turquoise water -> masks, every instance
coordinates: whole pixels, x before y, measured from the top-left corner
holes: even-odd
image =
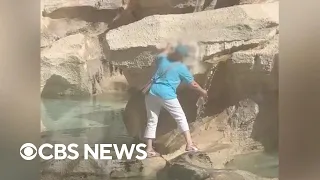
[[[49,143],[62,143],[66,144],[73,143],[82,144],[113,143],[126,144],[132,142],[132,138],[128,137],[126,129],[122,119],[125,106],[128,100],[128,96],[125,94],[104,94],[92,97],[68,97],[46,98],[42,98],[41,103],[41,115],[43,123],[45,127],[45,132],[42,133],[42,141]]]
[[[68,97],[46,98],[42,98],[41,103],[41,115],[43,123],[47,131],[54,131],[70,129],[86,128],[99,127],[111,127],[116,130],[116,134],[126,133],[122,121],[122,113],[124,110],[128,98],[126,94],[105,94],[103,95],[93,97]]]
[[[260,152],[255,152],[257,153],[244,154],[235,156],[234,160],[233,160],[226,165],[226,168],[235,169],[237,169],[247,171],[262,177],[271,178],[276,178],[278,177],[279,169],[279,162],[278,153],[266,154],[268,153]]]
[[[132,139],[128,137],[125,126],[122,120],[124,109],[128,100],[128,96],[125,94],[105,94],[93,97],[71,97],[42,98],[41,103],[41,114],[43,123],[46,129],[46,136],[42,138],[44,142],[67,143],[75,143],[79,144],[86,143],[92,144],[97,143],[109,143],[128,144],[132,143]],[[232,161],[226,165],[226,169],[238,169],[250,172],[259,176],[271,178],[275,178],[278,177],[278,153],[266,154],[262,152],[246,154],[236,156],[233,161]],[[143,180],[139,177],[137,178],[129,178],[133,180]],[[146,180],[154,180],[154,178],[143,178]]]

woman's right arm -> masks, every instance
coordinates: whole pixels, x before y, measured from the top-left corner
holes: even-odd
[[[194,90],[198,92],[201,96],[207,98],[207,91],[202,88],[194,79],[193,75],[191,73],[185,65],[181,66],[181,68],[179,72],[180,74],[181,79],[189,85],[187,86]]]
[[[193,80],[192,82],[188,84],[190,88],[196,90],[202,97],[207,98],[208,95],[206,90],[203,89],[197,82]]]

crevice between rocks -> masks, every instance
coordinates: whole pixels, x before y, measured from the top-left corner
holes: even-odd
[[[246,99],[250,99],[259,105],[259,112],[254,122],[251,137],[255,140],[260,142],[264,147],[265,151],[276,151],[278,146],[278,105],[278,58],[276,54],[273,70],[269,74],[261,72],[257,69],[246,69],[246,67],[233,64],[228,61],[220,62],[218,66],[218,71],[212,80],[213,87],[209,91],[209,96],[205,111],[206,116],[214,116],[222,112],[226,109],[233,106],[237,106],[238,103]],[[241,74],[237,72],[240,68]]]
[[[103,22],[108,23],[112,21],[113,19],[120,11],[119,9],[98,10],[98,9],[88,6],[84,6],[80,7],[68,7],[60,8],[50,13],[46,13],[44,10],[42,13],[43,17],[48,17],[52,19],[63,19],[61,18],[76,19],[81,20],[89,22]]]
[[[243,51],[253,49],[258,47],[263,44],[267,42],[267,40],[263,40],[265,41],[254,42],[247,44],[245,44],[246,42],[239,46],[234,46],[229,49],[225,49],[226,43],[220,43],[219,45],[222,47],[224,47],[224,49],[218,52],[211,55],[207,55],[203,57],[203,61],[209,61],[213,59],[221,57],[226,55],[230,55],[230,57],[232,53],[239,51]],[[235,42],[237,41],[232,41]]]

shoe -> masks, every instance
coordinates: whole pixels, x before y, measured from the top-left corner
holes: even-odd
[[[155,157],[160,157],[160,154],[157,152],[153,151],[149,151],[147,152],[148,156],[147,155],[148,158]]]
[[[190,145],[192,146],[186,147],[185,151],[190,152],[198,152],[199,150],[198,146],[197,148],[195,144]]]

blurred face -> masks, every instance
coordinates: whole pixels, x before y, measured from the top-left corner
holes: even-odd
[[[174,51],[169,54],[170,59],[174,60],[175,61],[183,61],[183,60],[188,54],[188,49],[184,47],[180,47],[182,46],[179,47],[174,50]]]
[[[175,61],[183,61],[183,57],[184,58],[180,53],[176,52],[173,52],[169,54],[169,58]]]

